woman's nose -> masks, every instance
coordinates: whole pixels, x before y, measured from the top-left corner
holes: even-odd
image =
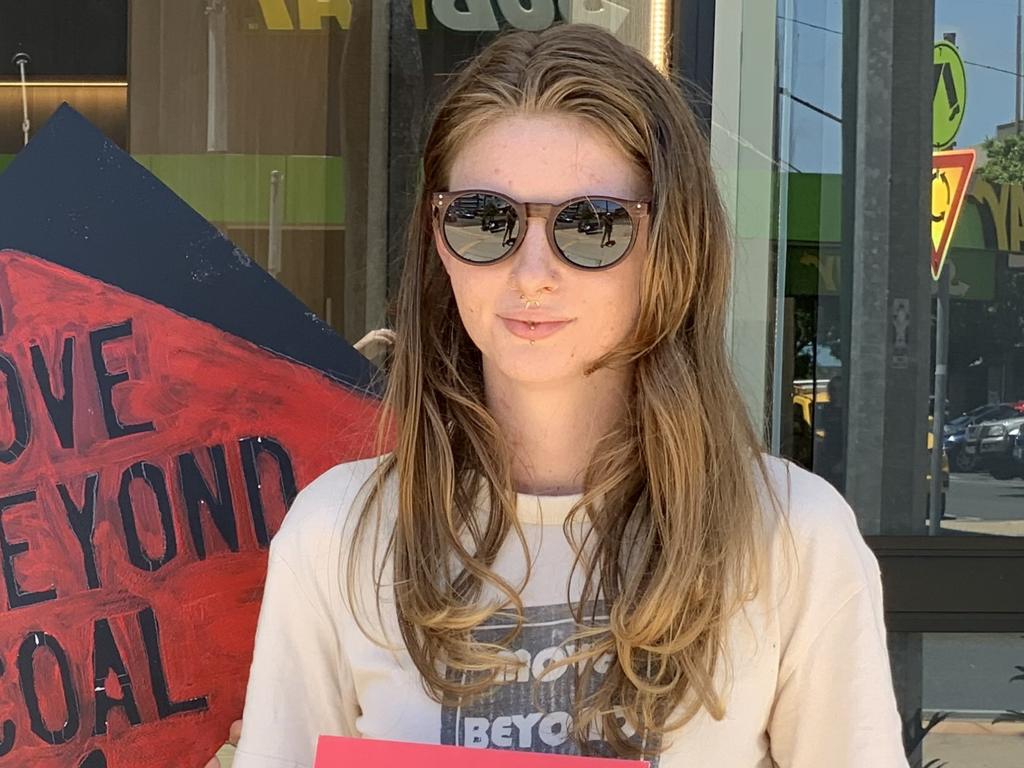
[[[541,291],[553,289],[558,281],[559,258],[548,241],[546,231],[546,221],[539,217],[530,217],[528,221],[523,241],[513,258],[513,276],[516,280],[518,288],[528,295],[533,295]]]

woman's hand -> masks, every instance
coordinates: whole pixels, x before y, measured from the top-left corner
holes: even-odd
[[[242,725],[242,720],[235,720],[229,728],[228,743],[233,746],[237,746],[240,736]],[[203,768],[220,768],[221,764],[218,758],[214,755]]]

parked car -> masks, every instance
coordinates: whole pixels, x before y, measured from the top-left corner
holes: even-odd
[[[1008,403],[987,403],[976,407],[955,417],[948,418],[944,426],[944,432],[949,433],[981,421],[987,416],[994,413],[1001,407],[1005,405],[1011,405]]]
[[[1017,476],[1018,471],[1014,464],[1013,451],[1017,437],[1024,422],[1024,414],[1015,409],[1013,415],[998,419],[985,421],[967,428],[963,450],[969,455],[976,456],[981,469],[987,471],[997,480],[1007,480]]]
[[[959,472],[972,472],[980,468],[979,453],[965,451],[968,428],[983,422],[1011,418],[1020,414],[1019,403],[1000,403],[980,406],[967,413],[950,420],[944,427],[944,444],[952,469]]]
[[[1019,430],[1015,440],[1012,452],[1013,466],[1016,471],[1016,476],[1020,478],[1024,479],[1024,430]]]

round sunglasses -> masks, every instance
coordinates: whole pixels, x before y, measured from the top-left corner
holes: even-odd
[[[469,190],[450,192],[433,192],[431,198],[434,224],[446,245],[455,256],[466,263],[481,265],[493,264],[512,255],[522,242],[528,217],[545,218],[547,238],[553,250],[570,265],[585,270],[605,269],[619,262],[633,249],[642,221],[649,215],[650,201],[633,201],[604,196],[579,196],[558,204],[522,203],[502,194],[485,190]]]

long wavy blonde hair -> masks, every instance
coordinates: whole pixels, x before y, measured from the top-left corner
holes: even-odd
[[[397,508],[375,571],[379,611],[381,583],[391,582],[401,635],[427,691],[438,701],[462,702],[498,683],[510,662],[505,644],[475,641],[471,630],[498,613],[523,623],[519,587],[498,576],[491,566],[509,534],[525,542],[517,517],[509,448],[485,403],[481,355],[467,335],[431,234],[430,191],[447,189],[448,172],[461,146],[484,126],[511,115],[554,114],[579,118],[610,138],[652,183],[652,217],[635,335],[592,367],[631,365],[635,373],[629,410],[596,449],[584,478],[584,494],[566,522],[565,531],[587,530],[584,542],[573,539],[584,590],[576,601],[567,596],[578,626],[571,663],[579,674],[572,730],[583,745],[595,726],[617,754],[634,757],[641,751],[631,731],[649,744],[692,718],[703,706],[717,720],[726,713],[714,680],[727,622],[741,603],[755,594],[766,537],[757,477],[768,480],[759,438],[748,419],[726,355],[724,333],[731,269],[730,236],[702,135],[679,89],[636,51],[596,27],[565,25],[538,32],[513,32],[498,37],[459,74],[434,115],[424,149],[422,182],[413,216],[395,318],[395,339],[383,413],[390,452],[379,467],[353,536],[347,572],[349,592],[354,592],[362,543],[388,478],[397,483]],[[614,659],[605,673],[591,674],[601,658]],[[608,618],[595,623],[599,602]],[[504,600],[485,599],[496,590]]]

